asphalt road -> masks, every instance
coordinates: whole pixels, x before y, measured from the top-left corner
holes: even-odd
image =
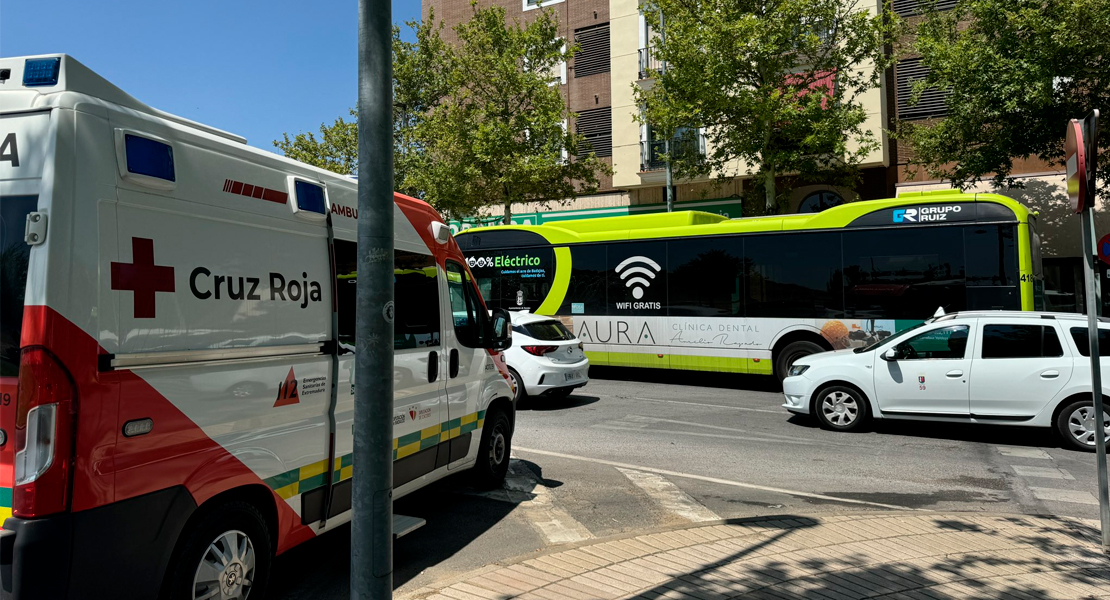
[[[780,409],[781,395],[770,378],[594,368],[590,384],[565,401],[532,400],[520,407],[514,441],[514,459],[505,489],[482,493],[469,486],[465,474],[451,477],[396,502],[395,512],[427,519],[427,526],[397,541],[394,551],[394,593],[402,594],[437,581],[459,577],[485,565],[579,541],[710,520],[784,514],[811,515],[911,509],[1063,515],[1097,519],[1095,455],[1063,449],[1050,432],[1032,429],[902,422],[879,423],[862,433],[832,433]],[[350,529],[344,526],[277,558],[269,597],[307,599],[348,598]]]

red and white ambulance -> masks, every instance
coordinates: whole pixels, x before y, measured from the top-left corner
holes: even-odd
[[[0,59],[0,292],[2,299],[0,438],[0,574],[4,595],[21,599],[110,598],[262,598],[273,556],[350,520],[352,478],[357,182],[250,147],[240,137],[150,108],[66,55]],[[451,473],[470,469],[480,485],[498,485],[505,474],[514,421],[511,386],[499,351],[509,344],[508,314],[486,310],[460,251],[439,214],[421,200],[395,197],[395,392],[393,414],[394,487],[397,498]]]

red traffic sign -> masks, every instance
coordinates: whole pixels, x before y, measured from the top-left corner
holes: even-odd
[[[1067,126],[1064,150],[1065,154],[1067,181],[1067,188],[1072,211],[1077,214],[1085,210],[1088,200],[1088,187],[1086,145],[1084,139],[1082,123],[1076,119],[1070,119]]]
[[[1110,264],[1110,234],[1106,234],[1099,239],[1096,248],[1099,259],[1108,264]]]

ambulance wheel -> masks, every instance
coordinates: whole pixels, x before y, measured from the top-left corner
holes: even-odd
[[[198,600],[204,598],[217,598],[223,600],[246,600],[264,597],[272,559],[271,538],[263,517],[255,507],[249,503],[237,501],[218,506],[198,524],[190,527],[191,532],[180,552],[168,596],[174,600]]]
[[[507,473],[510,457],[512,429],[510,420],[503,410],[495,409],[487,413],[478,451],[477,463],[474,468],[474,486],[482,489],[494,489],[502,486]]]

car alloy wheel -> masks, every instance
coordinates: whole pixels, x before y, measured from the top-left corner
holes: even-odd
[[[1094,447],[1096,443],[1096,434],[1098,427],[1096,423],[1095,412],[1093,405],[1076,407],[1068,417],[1067,424],[1068,430],[1075,441],[1082,445]],[[1102,427],[1106,439],[1110,440],[1110,417],[1104,411]]]
[[[255,552],[250,538],[243,531],[234,530],[223,533],[210,543],[197,567],[193,583],[193,600],[245,600],[249,596],[253,583],[255,567]]]
[[[844,391],[838,390],[831,390],[821,401],[820,409],[825,419],[833,426],[844,428],[853,424],[859,416],[860,408],[856,398]]]

